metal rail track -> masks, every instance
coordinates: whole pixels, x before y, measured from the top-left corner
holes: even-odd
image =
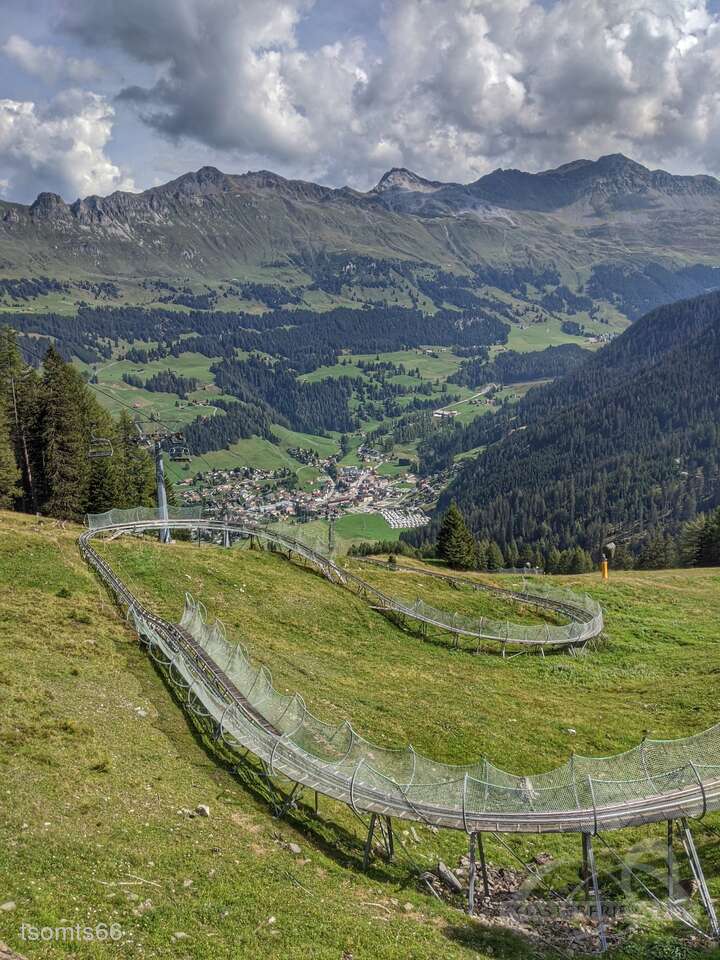
[[[364,774],[362,758],[352,772],[337,769],[337,765],[307,752],[273,726],[261,712],[248,701],[222,669],[188,631],[161,618],[144,607],[90,543],[92,538],[106,533],[146,531],[166,528],[201,529],[268,538],[266,531],[216,521],[174,520],[115,524],[85,532],[79,539],[81,553],[136,624],[142,640],[166,658],[162,663],[173,680],[173,668],[185,681],[184,685],[204,705],[206,717],[214,718],[217,735],[232,748],[248,748],[265,763],[272,775],[278,775],[363,811],[474,833],[489,831],[513,833],[579,832],[590,833],[688,817],[701,817],[708,811],[720,808],[720,776],[704,781],[690,761],[698,782],[660,792],[649,773],[642,783],[644,794],[610,803],[596,803],[591,777],[587,777],[591,802],[573,809],[532,809],[532,801],[523,810],[473,809],[466,803],[467,772],[463,782],[461,804],[422,801],[409,796],[416,784],[400,784],[369,770]],[[353,575],[296,541],[273,534],[273,541],[314,562],[329,579],[340,582]],[[380,593],[356,578],[372,594]],[[386,787],[378,786],[378,779],[386,781]]]
[[[604,627],[602,613],[594,614],[579,604],[551,598],[525,591],[517,591],[488,586],[482,588],[508,599],[552,610],[566,616],[577,628],[576,632],[561,636],[553,635],[550,631],[543,638],[532,638],[486,630],[441,619],[438,611],[423,613],[412,606],[386,594],[336,563],[297,540],[263,527],[245,523],[193,519],[165,521],[138,521],[112,525],[112,532],[140,533],[145,530],[164,529],[168,526],[196,531],[205,530],[216,534],[254,538],[302,558],[317,568],[329,580],[345,587],[369,602],[377,609],[457,636],[479,641],[491,641],[503,648],[512,646],[528,649],[560,649],[582,646],[599,635]]]
[[[466,577],[444,574],[416,567],[396,564],[395,572],[415,574],[448,583],[457,587],[466,586],[474,590],[488,593],[542,609],[547,609],[565,616],[570,620],[588,623],[593,620],[593,613],[578,605],[556,599],[549,599],[540,595],[491,585]],[[366,557],[353,557],[356,561],[387,570],[391,570],[384,561]]]

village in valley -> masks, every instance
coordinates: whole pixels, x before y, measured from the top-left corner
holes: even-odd
[[[321,460],[313,454],[319,477],[311,489],[299,489],[297,476],[291,469],[265,470],[247,466],[209,470],[181,480],[176,485],[179,502],[184,506],[202,506],[204,515],[221,517],[227,515],[257,522],[291,521],[302,523],[320,519],[337,519],[345,513],[381,514],[392,529],[414,528],[430,523],[426,511],[437,498],[448,478],[420,478],[410,472],[395,476],[383,475],[377,472],[376,465],[369,462],[347,466],[338,465],[336,456]],[[294,451],[297,457],[313,451]]]

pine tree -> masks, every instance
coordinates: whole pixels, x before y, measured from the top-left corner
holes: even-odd
[[[178,506],[178,502],[176,490],[174,484],[165,473],[164,482],[168,506],[172,506],[174,507]]]
[[[116,467],[116,499],[114,506],[121,508],[154,505],[156,496],[154,463],[148,451],[138,444],[138,432],[129,414],[123,411],[119,418],[115,432],[113,459]]]
[[[701,545],[705,530],[706,522],[706,516],[701,514],[694,519],[684,525],[680,535],[679,544],[679,560],[682,565],[688,567],[692,567],[696,565],[700,556]]]
[[[493,572],[499,571],[503,568],[505,561],[503,554],[498,544],[494,540],[489,543],[487,554],[487,567],[488,571]]]
[[[36,512],[38,508],[37,489],[42,477],[42,446],[39,433],[38,421],[40,402],[40,381],[37,373],[24,363],[17,345],[15,332],[7,326],[0,330],[0,405],[5,408],[10,439],[21,475],[20,505],[23,510]]]
[[[611,562],[612,568],[620,570],[630,570],[634,568],[635,564],[635,559],[630,549],[624,544],[620,544],[617,548]]]
[[[21,492],[20,483],[20,472],[17,465],[8,427],[5,409],[0,404],[0,508],[9,509]]]
[[[453,569],[471,569],[475,564],[475,544],[462,515],[456,504],[452,502],[443,517],[437,540],[437,554],[442,559]]]
[[[90,473],[90,462],[87,457],[89,435],[86,420],[85,386],[78,372],[65,362],[52,346],[44,358],[42,432],[45,465],[43,511],[49,515],[65,519],[80,519],[86,510]]]
[[[557,574],[561,572],[562,557],[560,552],[557,548],[553,546],[548,553],[545,568],[546,572],[550,574]]]
[[[525,543],[522,548],[519,555],[519,562],[522,567],[527,567],[533,565],[534,556],[532,548],[529,544]]]
[[[700,546],[698,558],[698,565],[707,566],[720,566],[720,508],[717,508],[711,515],[707,517],[700,541]]]
[[[639,569],[650,570],[656,570],[665,568],[667,564],[666,544],[663,535],[659,533],[654,533],[646,543],[639,556],[637,565]]]

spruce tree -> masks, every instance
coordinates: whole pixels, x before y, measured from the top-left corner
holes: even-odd
[[[0,509],[7,509],[13,506],[14,501],[21,494],[20,481],[20,472],[17,465],[13,448],[10,437],[5,410],[0,404]]]
[[[684,525],[680,535],[679,548],[679,558],[682,565],[688,567],[692,567],[696,565],[700,556],[701,546],[702,540],[705,532],[706,520],[706,516],[701,514]]]
[[[437,540],[437,554],[442,559],[453,569],[470,569],[474,567],[476,558],[474,540],[456,503],[453,501],[443,517]]]
[[[493,572],[500,571],[503,567],[505,562],[503,554],[498,544],[494,540],[489,543],[487,551],[487,567],[488,571]]]
[[[148,450],[138,444],[138,432],[129,413],[122,411],[115,430],[114,451],[113,459],[116,467],[116,499],[114,506],[124,508],[154,505],[156,497],[155,470],[153,460]]]
[[[641,552],[638,559],[638,568],[648,570],[658,570],[667,567],[667,552],[665,539],[661,533],[654,533],[646,543]]]
[[[0,328],[0,404],[5,408],[10,439],[21,475],[20,508],[26,511],[38,511],[37,491],[42,477],[42,446],[38,421],[40,405],[40,380],[37,372],[24,363],[16,341],[16,333],[8,327]]]
[[[90,426],[86,421],[85,386],[78,372],[63,360],[59,353],[51,346],[44,359],[42,427],[45,467],[43,512],[64,519],[80,519],[86,510],[90,473],[90,462],[87,458]]]
[[[705,566],[720,566],[720,507],[711,514],[706,519],[700,540],[698,560],[698,565]]]
[[[548,553],[545,568],[546,572],[550,574],[557,574],[561,572],[562,557],[560,552],[554,545]]]

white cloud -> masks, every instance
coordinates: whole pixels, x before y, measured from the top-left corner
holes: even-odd
[[[136,107],[149,126],[172,139],[189,139],[242,161],[280,167],[280,171],[366,186],[390,163],[407,165],[430,177],[467,180],[501,164],[537,168],[575,158],[620,150],[648,163],[720,172],[720,18],[701,0],[554,0],[386,0],[380,52],[372,52],[360,40],[338,42],[310,52],[297,47],[297,24],[311,9],[311,0],[112,0],[65,0],[63,26],[91,46],[111,46],[155,74],[155,82],[127,87],[120,97]]]
[[[6,41],[0,49],[5,55],[29,74],[54,82],[64,78],[76,83],[83,83],[97,79],[101,73],[97,64],[93,59],[80,59],[67,56],[58,47],[37,45],[14,33]]]
[[[41,190],[57,191],[68,200],[94,193],[104,194],[116,189],[133,189],[133,182],[108,157],[105,152],[112,130],[113,110],[100,95],[70,89],[59,95],[48,106],[40,107],[31,101],[0,100],[0,169],[7,174],[12,195],[30,195]]]
[[[695,166],[720,169],[713,133],[719,119],[717,83],[720,22],[709,14],[703,0],[659,0],[652,6],[641,0],[560,0],[549,6],[530,0],[504,0],[496,3],[467,0],[393,0],[384,25],[388,50],[360,98],[358,107],[372,133],[401,146],[406,164],[419,166],[422,172],[465,178],[502,163],[535,168],[583,156],[622,150],[649,162],[670,162],[676,157]]]

